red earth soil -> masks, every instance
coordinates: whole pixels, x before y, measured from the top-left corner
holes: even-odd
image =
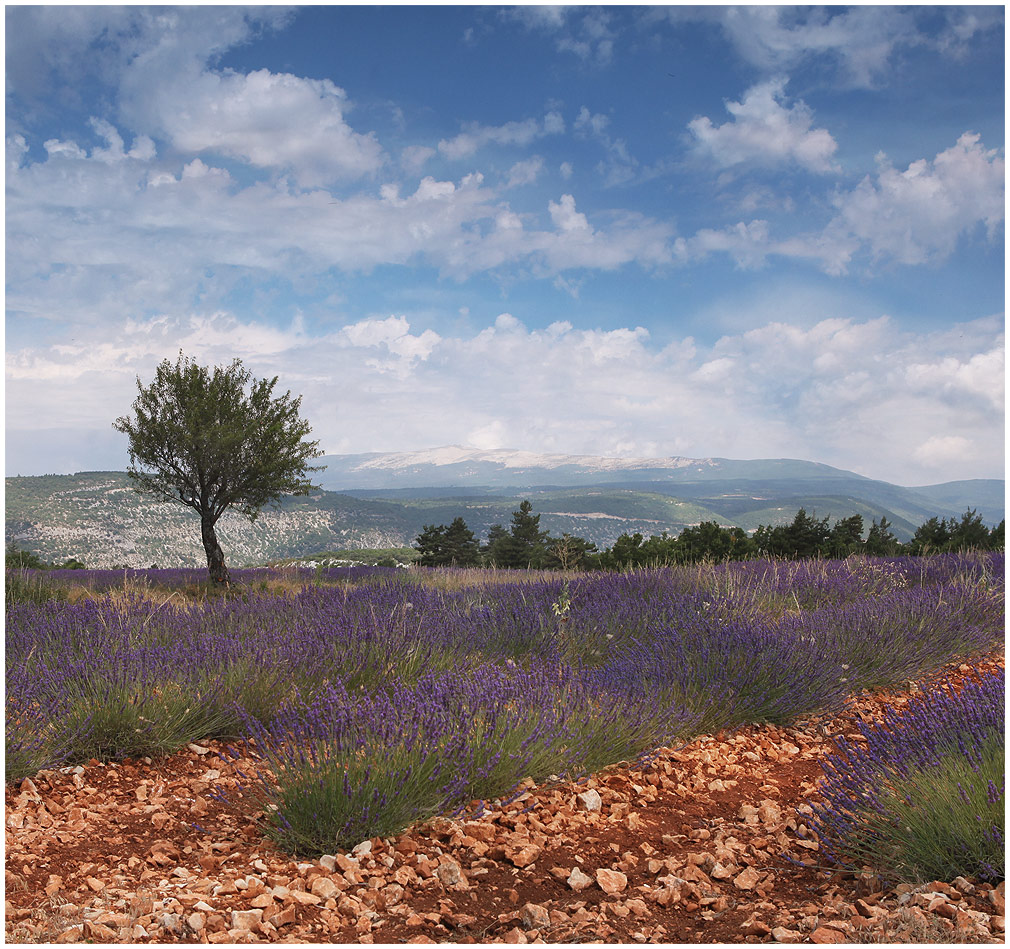
[[[389,839],[366,840],[352,851],[310,860],[289,857],[262,836],[263,813],[237,790],[239,769],[251,774],[255,761],[230,759],[219,744],[194,745],[162,760],[130,760],[43,772],[6,791],[6,942],[363,942],[645,943],[1004,941],[1004,888],[963,879],[885,888],[870,870],[843,874],[822,865],[817,843],[803,835],[832,735],[858,736],[856,720],[876,716],[884,704],[903,705],[908,695],[862,695],[844,715],[827,722],[745,728],[657,751],[647,763],[620,763],[578,783],[526,784],[519,798],[474,820],[437,818]],[[949,671],[954,682],[1004,664],[1002,655]],[[228,794],[227,804],[207,795],[216,786]]]

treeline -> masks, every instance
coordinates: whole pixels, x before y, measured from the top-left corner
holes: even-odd
[[[85,569],[84,563],[74,556],[61,563],[43,561],[36,553],[18,548],[16,544],[11,543],[6,546],[5,553],[5,569],[30,569],[39,570],[62,569]]]
[[[788,559],[841,558],[857,553],[879,556],[914,555],[965,550],[996,550],[1004,548],[1004,522],[989,530],[975,510],[969,509],[958,519],[932,517],[917,529],[911,540],[904,545],[896,538],[886,517],[873,520],[864,538],[864,519],[858,514],[829,523],[829,517],[818,518],[801,508],[789,525],[759,526],[751,535],[739,527],[726,527],[712,521],[685,528],[675,537],[665,532],[645,538],[639,533],[621,535],[611,547],[599,550],[593,542],[565,533],[559,538],[539,528],[540,514],[533,514],[531,502],[524,500],[513,514],[509,529],[499,524],[492,526],[486,542],[482,545],[460,516],[449,525],[425,525],[415,544],[421,566],[488,566],[549,569],[608,569],[772,557]]]

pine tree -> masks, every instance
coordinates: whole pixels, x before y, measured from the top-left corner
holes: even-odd
[[[418,564],[423,567],[440,566],[443,561],[446,529],[444,525],[424,525],[421,533],[415,540],[414,549],[420,553]]]
[[[445,530],[444,537],[444,556],[446,565],[459,566],[474,566],[480,562],[480,551],[479,544],[474,534],[467,526],[462,517],[456,517]]]
[[[546,543],[550,534],[539,529],[540,514],[532,515],[532,505],[528,500],[524,500],[517,511],[513,511],[510,536],[499,545],[503,548],[501,566],[516,568],[543,567],[546,556]]]
[[[879,522],[873,520],[863,547],[864,552],[871,556],[887,556],[894,555],[901,546],[895,535],[890,531],[891,525],[883,515]]]

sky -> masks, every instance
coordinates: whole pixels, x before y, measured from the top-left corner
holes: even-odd
[[[278,377],[277,390],[303,396],[301,410],[326,453],[402,451],[452,445],[622,457],[801,458],[909,486],[1004,475],[1004,12],[1002,6],[713,7],[527,6],[6,6],[6,475],[126,469],[126,437],[113,430],[159,362],[183,352],[210,366],[240,360],[257,377]]]

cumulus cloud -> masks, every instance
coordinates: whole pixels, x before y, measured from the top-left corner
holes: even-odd
[[[263,69],[244,74],[203,70],[196,74],[181,73],[145,90],[146,121],[177,148],[188,153],[209,153],[243,160],[262,169],[290,169],[301,184],[311,186],[374,173],[384,161],[383,151],[374,135],[355,132],[344,118],[349,105],[346,93],[329,80],[313,80]]]
[[[454,279],[519,264],[531,276],[549,278],[573,268],[612,269],[636,262],[648,270],[672,262],[671,224],[626,212],[588,215],[576,208],[574,194],[519,215],[478,173],[452,181],[426,176],[404,193],[394,184],[336,199],[329,191],[292,189],[284,180],[243,185],[210,159],[149,156],[135,143],[128,153],[121,144],[95,155],[72,143],[50,143],[48,160],[31,162],[20,149],[7,177],[7,304],[13,315],[98,322],[126,315],[151,314],[151,307],[182,307],[198,296],[206,307],[225,305],[229,293],[244,281],[315,279],[326,271],[365,272],[382,265],[425,264]],[[532,174],[532,165],[514,174]]]
[[[327,451],[404,450],[452,443],[599,454],[809,458],[900,483],[919,484],[961,477],[1002,477],[1002,326],[998,318],[957,325],[941,333],[905,333],[886,317],[864,320],[830,317],[804,325],[779,319],[704,346],[689,337],[656,344],[644,328],[579,329],[564,321],[534,330],[512,313],[500,313],[490,325],[469,334],[444,335],[415,328],[407,315],[373,316],[321,335],[309,333],[297,319],[286,327],[264,326],[221,313],[126,322],[98,337],[56,347],[30,346],[7,353],[7,425],[16,445],[21,433],[73,424],[100,434],[133,399],[134,376],[149,377],[160,359],[182,348],[205,362],[222,362],[238,354],[258,375],[279,374],[281,385],[303,395],[303,410]],[[80,468],[117,467],[123,460],[102,455],[81,463]],[[524,366],[522,387],[514,385],[516,366]],[[333,380],[340,380],[339,409],[333,399]]]
[[[838,193],[834,200],[838,213],[826,232],[828,238],[841,240],[856,239],[876,258],[889,258],[903,264],[917,264],[951,255],[960,237],[983,224],[990,239],[994,237],[1004,218],[1005,161],[995,149],[986,150],[981,144],[979,135],[965,132],[955,145],[939,153],[933,161],[921,159],[912,163],[903,171],[893,168],[884,155],[878,156],[878,171],[875,179],[868,175],[851,191]]]
[[[19,40],[8,61],[9,89],[17,102],[59,87],[61,99],[73,103],[87,78],[103,82],[119,112],[114,119],[139,135],[132,149],[142,158],[153,151],[153,137],[183,152],[222,156],[246,162],[256,168],[288,171],[304,186],[368,175],[382,165],[385,156],[373,135],[353,130],[346,118],[350,105],[345,92],[328,80],[314,80],[261,69],[246,74],[212,68],[214,57],[264,30],[284,25],[293,12],[272,8],[200,7],[69,8],[65,10],[32,7],[10,12],[8,19]],[[97,133],[107,141],[106,160],[122,158],[123,143],[107,117],[92,122]],[[31,116],[30,108],[19,112]]]
[[[708,117],[697,117],[688,124],[696,153],[724,168],[746,163],[762,165],[794,164],[812,172],[823,173],[837,170],[831,160],[838,146],[828,130],[812,128],[813,118],[811,110],[801,101],[788,108],[784,103],[785,80],[780,78],[755,85],[746,92],[741,102],[727,101],[726,109],[733,117],[732,121],[716,127]]]
[[[757,219],[721,228],[703,228],[691,237],[678,237],[673,248],[677,259],[685,263],[719,251],[730,255],[741,269],[760,268],[770,255],[809,260],[833,276],[843,274],[860,255],[867,254],[875,262],[919,265],[942,260],[952,254],[959,241],[983,229],[990,243],[996,240],[1003,226],[1005,162],[997,150],[984,148],[977,133],[964,133],[954,146],[939,153],[932,161],[920,158],[903,171],[894,168],[883,155],[878,156],[877,176],[868,175],[851,190],[837,189],[831,199],[836,213],[820,231],[775,237],[767,220]]]

